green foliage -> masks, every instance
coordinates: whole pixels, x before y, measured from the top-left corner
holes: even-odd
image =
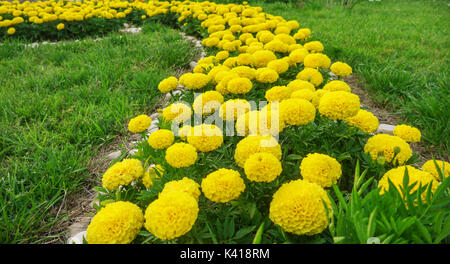
[[[389,191],[380,194],[380,188],[369,188],[376,180],[372,177],[366,180],[367,170],[360,174],[359,162],[355,171],[355,180],[351,193],[345,196],[336,185],[332,186],[338,202],[333,203],[333,221],[329,224],[334,243],[349,243],[353,244],[380,243],[384,244],[391,243],[397,244],[424,243],[431,244],[448,243],[450,232],[450,178],[446,178],[439,186],[435,192],[431,192],[431,185],[421,186],[413,192],[414,184],[409,184],[409,178],[406,170],[403,185],[399,191],[390,181]]]

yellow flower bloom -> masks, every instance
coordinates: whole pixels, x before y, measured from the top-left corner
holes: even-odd
[[[170,146],[173,142],[175,137],[174,136],[173,132],[167,129],[160,129],[150,134],[148,138],[148,143],[152,148],[157,149],[164,149]]]
[[[140,161],[136,159],[125,159],[122,161],[116,163],[109,168],[107,170],[104,174],[102,178],[102,183],[104,188],[108,190],[117,190],[121,186],[125,186],[129,185],[133,181],[139,179],[143,174],[144,170]]]
[[[422,170],[426,171],[430,173],[434,176],[436,180],[441,181],[441,179],[438,172],[435,164],[433,160],[428,160],[430,161],[425,162],[422,167]],[[440,160],[435,160],[439,168],[439,169],[444,177],[445,178],[449,176],[450,174],[450,163]]]
[[[179,191],[184,192],[192,196],[197,202],[200,195],[201,194],[199,189],[200,185],[193,180],[189,178],[185,177],[184,176],[182,180],[176,180],[168,182],[165,184],[163,189],[159,194],[159,198],[160,198],[166,195],[171,192],[175,191]]]
[[[188,167],[192,165],[196,162],[198,154],[194,146],[184,143],[175,143],[166,150],[165,158],[168,163],[173,167],[177,168]]]
[[[172,191],[174,192],[169,192],[165,195],[150,203],[145,212],[145,228],[151,233],[160,239],[165,240],[170,240],[181,236],[189,232],[196,221],[199,211],[198,204],[195,199],[195,198],[185,192],[179,191]]]
[[[360,109],[360,101],[358,96],[354,94],[348,92],[342,91],[337,91],[333,92],[329,92],[324,94],[320,100],[319,107],[319,113],[333,120],[341,119],[345,119],[356,115]]]
[[[341,164],[335,159],[327,155],[318,153],[310,153],[303,159],[300,165],[300,172],[304,180],[315,183],[319,185],[324,188],[333,186],[331,184],[336,184],[338,179],[342,176]]]
[[[420,142],[421,137],[421,133],[420,130],[414,127],[406,125],[396,125],[393,131],[393,135],[397,136],[403,139],[408,142]]]
[[[284,184],[276,191],[270,204],[269,218],[276,224],[280,226],[287,232],[299,235],[314,235],[322,232],[328,225],[328,221],[331,216],[331,212],[327,213],[324,203],[326,204],[329,210],[331,210],[331,203],[325,190],[317,184],[301,180],[297,180]]]
[[[130,202],[120,201],[108,204],[95,215],[87,228],[87,232],[86,239],[89,244],[127,244],[133,241],[142,228],[144,221],[144,217],[140,208],[136,205]]]
[[[412,151],[408,143],[399,137],[385,134],[380,134],[370,137],[364,147],[364,152],[369,154],[374,162],[376,160],[380,157],[383,158],[386,162],[395,164],[402,165],[412,156]]]
[[[145,115],[140,115],[130,120],[128,124],[128,128],[130,132],[135,133],[140,133],[148,129],[152,122],[152,120],[149,116]]]
[[[225,203],[237,199],[240,195],[245,189],[245,184],[238,171],[223,168],[209,174],[202,180],[201,187],[205,197],[214,202],[221,203]]]
[[[273,154],[265,152],[261,152],[250,155],[244,164],[244,170],[247,177],[250,181],[259,182],[271,182],[277,178],[282,172],[282,167],[281,163]]]

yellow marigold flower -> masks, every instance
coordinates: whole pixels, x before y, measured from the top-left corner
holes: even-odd
[[[304,34],[305,33],[299,32],[297,32],[293,35],[294,39],[299,40],[306,40],[306,38]]]
[[[237,56],[237,61],[238,65],[252,65],[253,63],[253,58],[252,54],[246,53],[242,53]],[[235,67],[234,69],[236,69]]]
[[[187,82],[189,78],[193,73],[189,72],[187,73],[186,73],[180,76],[179,80],[179,84],[186,87],[186,82]]]
[[[260,31],[256,36],[260,42],[261,41],[263,43],[267,43],[271,41],[275,38],[275,35],[271,32],[267,30],[263,31]]]
[[[409,185],[416,183],[416,185],[412,188],[411,193],[415,191],[419,188],[419,185],[426,186],[424,185],[432,184],[431,190],[434,192],[437,188],[439,184],[432,175],[428,172],[420,170],[408,165],[404,166],[401,166],[390,170],[385,173],[378,183],[378,187],[380,187],[380,194],[384,194],[385,192],[389,191],[389,180],[391,181],[401,194],[402,194],[401,188],[404,188],[403,184],[403,180],[406,170],[408,171]],[[422,194],[426,196],[426,191]]]
[[[295,63],[302,63],[304,62],[304,58],[309,54],[308,50],[304,48],[299,48],[290,52],[289,57],[290,60]]]
[[[198,154],[194,146],[184,143],[175,143],[166,150],[165,158],[169,165],[176,168],[188,167],[194,164],[197,159]]]
[[[379,121],[377,117],[370,112],[366,111],[367,110],[360,109],[356,115],[355,116],[344,119],[346,121],[350,124],[349,125],[355,126],[359,128],[363,131],[367,133],[372,133],[376,131],[378,129],[379,125]]]
[[[267,50],[258,50],[253,53],[253,60],[254,66],[258,68],[265,67],[266,67],[269,62],[277,59],[276,55],[271,51]]]
[[[186,177],[183,177],[183,179],[179,180],[170,181],[165,184],[163,189],[159,194],[159,198],[160,198],[166,195],[171,192],[175,191],[179,191],[184,192],[190,195],[198,201],[198,199],[201,193],[199,188],[200,186],[198,183],[191,179]]]
[[[298,49],[304,49],[303,45],[297,43],[289,45],[289,51],[290,53],[295,50]]]
[[[232,121],[236,121],[237,117],[250,111],[251,110],[251,106],[249,102],[247,100],[243,99],[232,99],[223,103],[221,107],[219,112],[219,116],[224,120],[229,121],[234,120]]]
[[[285,53],[289,51],[289,45],[285,43],[280,40],[275,38],[275,39],[269,42],[264,45],[264,49],[269,50],[273,52]]]
[[[180,123],[186,121],[190,119],[192,114],[192,110],[191,107],[183,103],[174,103],[166,107],[163,111],[163,119],[167,122],[176,121],[174,122]]]
[[[285,86],[275,86],[266,91],[265,96],[265,97],[269,102],[273,101],[277,101],[281,102],[283,100],[288,98],[289,96],[289,89]]]
[[[230,57],[226,59],[222,64],[225,66],[230,67],[228,68],[232,68],[236,66],[237,66],[238,62],[237,64],[237,57]]]
[[[227,91],[228,91],[235,94],[245,94],[249,92],[252,88],[252,82],[247,78],[235,78],[231,80],[230,80],[227,85]]]
[[[215,57],[219,62],[224,60],[228,58],[229,56],[229,52],[227,51],[219,51],[215,56]]]
[[[201,73],[194,73],[190,75],[189,75],[185,82],[185,87],[189,89],[196,90],[200,89],[206,86],[211,80],[209,76],[205,74]]]
[[[60,23],[56,26],[57,30],[60,30],[64,29],[65,25],[62,23]]]
[[[274,33],[277,34],[290,34],[291,28],[286,26],[279,26],[275,29]]]
[[[13,27],[10,27],[10,29],[9,27],[7,31],[8,35],[13,35],[16,31],[17,30]]]
[[[298,26],[300,26],[298,21],[294,20],[291,20],[287,22],[287,25],[292,29],[290,30],[294,30],[296,29],[300,27]]]
[[[310,68],[305,68],[297,74],[296,78],[302,80],[307,81],[311,83],[316,87],[323,83],[323,77],[321,73],[316,69]]]
[[[273,69],[274,70],[279,74],[281,74],[285,72],[289,69],[289,65],[287,61],[282,59],[278,59],[276,60],[271,61],[267,64],[267,68]]]
[[[220,92],[216,91],[206,91],[206,92],[199,95],[195,98],[193,105],[194,112],[198,114],[204,115],[208,115],[216,111],[221,105],[224,101],[223,95]]]
[[[326,93],[330,92],[330,91],[322,89],[319,89],[315,91],[311,102],[312,102],[315,107],[318,108],[319,106],[320,101],[323,95]]]
[[[313,93],[315,90],[315,86],[311,83],[307,81],[296,79],[294,80],[293,80],[287,84],[287,87],[289,91],[289,96],[291,96],[293,92],[300,90],[307,89],[312,91]]]
[[[305,43],[304,46],[308,51],[313,53],[322,52],[324,49],[324,47],[322,43],[318,41],[310,41],[312,42]]]
[[[267,152],[273,154],[277,159],[281,160],[281,154],[282,156],[281,147],[275,139],[271,136],[248,136],[241,140],[236,146],[234,157],[236,162],[239,167],[244,167],[245,162],[249,156],[255,153],[263,152]]]
[[[245,162],[244,166],[244,170],[247,177],[250,181],[259,182],[271,182],[277,178],[282,172],[282,167],[281,163],[273,154],[264,152],[259,152],[261,153],[256,153],[251,155]]]
[[[278,109],[273,109],[269,112],[267,107],[260,111],[254,110],[239,116],[238,116],[235,127],[238,135],[244,136],[251,135],[276,135],[283,131],[285,124],[283,120],[279,117],[279,113]]]
[[[266,67],[262,68],[257,69],[256,74],[256,79],[258,82],[265,83],[272,83],[277,81],[279,77],[278,73],[274,70]]]
[[[305,67],[316,68],[320,68],[325,69],[329,67],[330,67],[331,61],[325,54],[319,53],[310,53],[312,54],[308,54],[304,59],[304,65]]]
[[[171,91],[175,89],[178,85],[178,81],[176,77],[170,77],[163,80],[159,83],[158,88],[162,93],[166,93]]]
[[[158,178],[161,176],[162,178],[164,170],[162,166],[158,164],[158,165],[151,167],[146,171],[142,177],[142,182],[147,189],[151,187],[153,184],[153,179]]]
[[[238,171],[223,168],[213,172],[209,174],[202,180],[201,187],[204,194],[206,198],[214,202],[221,203],[225,203],[237,199],[240,195],[245,189],[245,184]]]
[[[139,179],[143,175],[144,171],[140,160],[134,159],[125,159],[122,161],[116,163],[109,168],[107,170],[104,174],[102,178],[102,183],[104,188],[108,190],[117,190],[120,186],[124,186],[128,185],[133,181]]]
[[[239,75],[239,77],[247,78],[251,80],[255,79],[256,71],[256,70],[247,66],[237,66],[229,71],[235,73]]]
[[[336,62],[332,64],[330,68],[331,72],[339,76],[344,77],[348,76],[352,74],[352,69],[348,64],[341,62]]]
[[[253,38],[253,35],[250,33],[244,33],[239,36],[239,40],[240,40],[245,43],[247,39],[252,38]]]
[[[140,115],[136,117],[131,119],[128,124],[128,128],[130,132],[135,133],[140,133],[148,129],[152,122],[152,120],[149,116],[145,115]]]
[[[226,87],[227,86],[229,81],[233,79],[241,77],[237,74],[237,73],[229,71],[221,71],[216,74],[215,79],[216,83],[222,83],[222,85]]]
[[[428,172],[434,176],[436,180],[441,181],[441,179],[438,172],[435,164],[433,160],[429,160],[423,164],[422,169],[423,170]],[[440,160],[435,160],[439,168],[439,169],[444,177],[445,178],[449,176],[450,174],[450,163]]]
[[[336,184],[338,179],[342,176],[342,171],[340,163],[335,159],[327,155],[318,153],[310,153],[303,159],[300,165],[300,172],[304,180],[315,183],[319,185],[324,188],[333,186],[331,184]]]
[[[168,193],[149,204],[145,212],[145,228],[151,233],[160,239],[165,240],[170,240],[181,236],[190,231],[197,219],[199,210],[197,201],[190,195],[185,192],[179,191],[174,191]]]
[[[212,84],[217,84],[217,82],[215,80],[216,75],[220,72],[224,71],[227,72],[231,69],[223,65],[219,65],[214,67],[206,74],[211,78],[212,82]]]
[[[421,137],[421,133],[420,130],[415,127],[410,126],[406,125],[396,125],[393,131],[393,135],[397,136],[403,139],[408,142],[420,142]]]
[[[297,126],[306,124],[312,122],[315,118],[316,111],[315,107],[311,103],[304,99],[299,99],[291,98],[285,100],[280,103],[280,118],[285,122],[290,125],[295,125]]]
[[[276,39],[288,45],[289,46],[295,44],[296,44],[296,40],[291,36],[288,34],[283,33],[281,34],[277,34],[275,38]]]
[[[130,202],[119,201],[117,202],[109,203],[94,216],[87,228],[87,232],[86,239],[89,244],[127,244],[132,242],[140,231],[144,222],[144,217],[140,208],[136,205]]]
[[[308,28],[301,28],[303,29],[299,29],[298,32],[298,33],[302,33],[304,35],[304,39],[301,40],[307,40],[311,35],[311,30]]]
[[[218,148],[222,145],[223,141],[223,134],[220,128],[213,125],[206,124],[202,124],[193,127],[193,133],[187,136],[187,141],[198,150],[202,152],[207,152],[212,151]]]
[[[290,98],[304,99],[308,101],[311,101],[314,95],[314,92],[309,89],[300,89],[295,91],[291,94]]]
[[[148,138],[148,142],[151,147],[155,149],[164,149],[168,147],[172,144],[174,140],[174,136],[173,132],[167,129],[160,129],[150,134]]]
[[[314,235],[322,232],[328,225],[328,221],[331,216],[331,203],[325,190],[317,184],[301,180],[296,180],[284,184],[274,193],[273,199],[270,205],[269,218],[276,224],[280,226],[287,232],[299,235]],[[327,205],[329,214],[327,216],[327,210],[324,205],[324,203]]]
[[[324,85],[323,89],[325,90],[334,91],[342,91],[351,92],[351,89],[349,85],[343,81],[337,80],[333,80]]]
[[[354,94],[348,92],[342,91],[336,91],[330,92],[324,94],[320,100],[319,107],[319,113],[333,120],[341,119],[345,119],[356,115],[360,109],[360,101],[358,96]]]
[[[368,140],[364,147],[364,152],[369,154],[374,162],[377,158],[382,158],[386,162],[395,164],[402,165],[412,156],[412,151],[408,143],[399,137],[385,134],[377,134],[368,139]]]

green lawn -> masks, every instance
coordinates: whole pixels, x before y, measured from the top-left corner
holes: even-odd
[[[40,235],[43,230],[49,231],[52,226],[65,218],[63,213],[57,219],[49,210],[62,203],[62,199],[80,190],[86,178],[90,176],[87,170],[88,163],[103,144],[107,144],[126,130],[127,119],[151,109],[159,99],[160,93],[156,88],[160,80],[172,74],[177,69],[187,66],[195,55],[193,49],[176,31],[154,24],[149,24],[144,29],[144,34],[132,35],[113,33],[100,41],[87,40],[57,45],[47,45],[34,48],[25,48],[20,42],[7,42],[0,46],[0,206],[0,243],[39,243],[54,238]]]
[[[333,59],[349,63],[353,68],[353,72],[361,79],[363,86],[369,93],[374,102],[401,115],[406,123],[420,128],[426,145],[447,158],[450,150],[450,118],[449,67],[450,63],[449,50],[450,8],[446,1],[382,0],[378,2],[363,1],[355,6],[351,12],[339,6],[328,8],[319,4],[326,1],[316,0],[314,5],[308,4],[301,8],[297,5],[281,3],[266,3],[255,1],[249,1],[252,6],[262,6],[264,11],[271,14],[279,15],[288,20],[295,19],[299,21],[301,26],[311,28],[313,39],[321,41],[325,47],[325,53]]]

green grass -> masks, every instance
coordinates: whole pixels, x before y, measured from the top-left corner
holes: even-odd
[[[161,96],[156,88],[160,80],[172,74],[177,69],[186,67],[195,55],[194,49],[175,31],[156,24],[149,24],[144,27],[144,34],[132,35],[114,33],[99,41],[86,40],[57,45],[47,45],[34,48],[25,48],[21,43],[13,41],[0,44],[0,194],[0,243],[40,243],[63,235],[41,236],[42,232],[51,230],[54,225],[64,220],[64,213],[55,218],[56,211],[64,198],[78,191],[90,175],[87,170],[88,163],[102,145],[109,143],[123,132],[129,118],[152,109]]]
[[[308,4],[303,7],[284,3],[265,3],[251,0],[250,5],[263,7],[264,12],[281,16],[288,20],[297,19],[302,27],[309,27],[312,31],[312,39],[321,41],[325,47],[325,53],[333,59],[349,63],[353,68],[353,72],[362,80],[363,86],[369,93],[374,102],[400,115],[405,123],[421,128],[424,144],[447,158],[450,150],[449,143],[450,125],[449,69],[450,62],[449,49],[450,9],[447,5],[447,1],[395,1],[383,0],[378,2],[364,1],[358,4],[350,11],[339,6],[328,8],[320,3],[327,1],[312,1],[316,4]]]

